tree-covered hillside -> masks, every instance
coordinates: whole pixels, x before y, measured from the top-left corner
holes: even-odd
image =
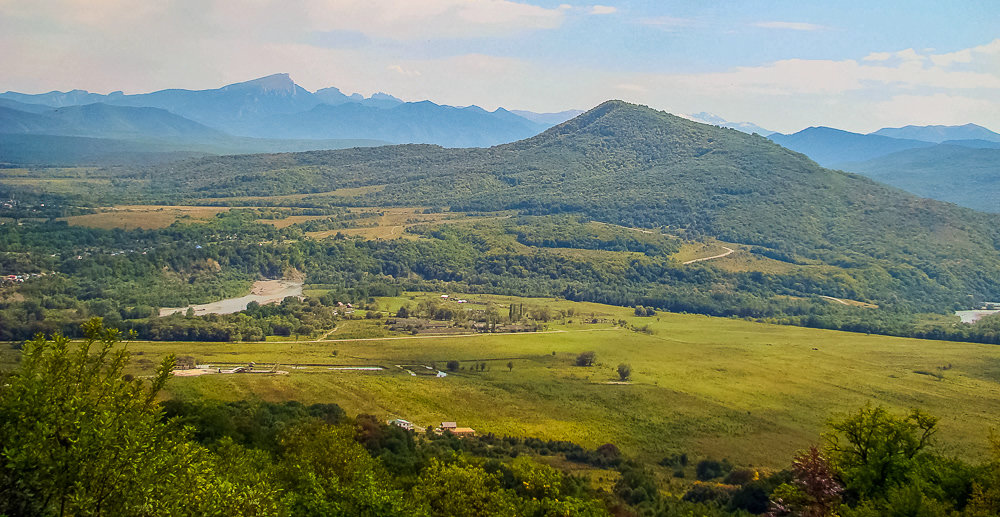
[[[974,148],[959,145],[941,144],[931,147],[903,151],[859,163],[845,164],[844,168],[920,195],[988,212],[1000,213],[1000,149]]]
[[[762,137],[692,122],[656,110],[611,100],[536,137],[487,149],[445,149],[433,146],[403,146],[308,153],[207,158],[142,170],[134,176],[150,183],[146,196],[162,200],[320,192],[346,187],[383,186],[345,202],[362,205],[435,205],[460,210],[515,209],[527,214],[577,213],[601,221],[629,226],[681,228],[688,236],[711,235],[729,241],[775,249],[787,261],[802,263],[817,261],[861,270],[868,281],[894,286],[905,300],[964,299],[968,294],[995,298],[1000,295],[1000,228],[997,217],[916,197],[857,175],[824,169],[801,154],[787,150]]]

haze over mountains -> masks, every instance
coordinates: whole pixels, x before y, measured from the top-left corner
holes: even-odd
[[[750,134],[755,133],[765,136],[767,136],[776,132],[765,129],[751,122],[731,122],[715,114],[706,112],[691,114],[682,114],[678,116],[697,122],[734,129]]]
[[[811,127],[790,135],[775,133],[767,137],[785,147],[805,154],[823,166],[858,173],[917,194],[988,212],[1000,212],[1000,134],[973,123],[960,126],[908,126],[900,128],[884,128],[869,134],[860,134],[827,127]]]
[[[528,138],[583,113],[579,110],[547,113],[439,105],[429,101],[407,102],[382,92],[366,97],[356,93],[347,95],[334,86],[310,92],[296,84],[287,74],[278,74],[207,90],[170,89],[130,96],[117,91],[106,95],[77,90],[36,94],[0,93],[0,162],[55,165],[149,163],[202,155],[302,151],[404,143],[429,143],[449,147],[487,147]],[[961,126],[912,126],[882,129],[866,135],[827,127],[811,127],[790,135],[775,133],[750,122],[732,122],[708,112],[681,116],[693,121],[763,135],[789,149],[803,153],[821,165],[860,173],[909,191],[987,211],[1000,212],[997,153],[988,151],[1000,148],[1000,135],[974,123]]]
[[[13,92],[0,93],[0,134],[37,134],[142,140],[210,142],[225,148],[236,147],[246,152],[274,150],[275,142],[255,146],[245,138],[293,140],[369,140],[373,143],[433,143],[449,147],[490,146],[532,136],[555,123],[560,114],[529,114],[534,121],[500,108],[492,112],[473,106],[461,108],[438,105],[428,101],[409,103],[384,93],[377,93],[367,98],[358,94],[346,95],[335,87],[310,92],[297,85],[287,74],[277,74],[210,90],[190,90],[170,89],[144,94],[126,95],[119,91],[104,95],[77,90],[32,95]],[[316,142],[313,149],[330,148],[330,142]],[[289,150],[303,147],[303,142],[289,143]]]

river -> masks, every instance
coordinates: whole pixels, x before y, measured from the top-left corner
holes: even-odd
[[[955,314],[960,317],[962,323],[974,323],[983,317],[1000,312],[1000,310],[964,310],[962,311],[955,311]]]
[[[195,315],[214,314],[229,314],[244,311],[249,303],[255,301],[262,305],[278,302],[289,296],[302,296],[303,283],[287,280],[267,280],[254,282],[250,294],[241,297],[226,299],[210,303],[190,306],[194,311]],[[160,308],[160,317],[176,313],[185,313],[189,307],[179,308]]]

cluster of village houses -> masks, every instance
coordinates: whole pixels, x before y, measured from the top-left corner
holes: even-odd
[[[457,437],[475,437],[475,430],[468,427],[458,427],[456,422],[441,422],[440,426],[434,428],[433,432],[437,434],[442,434],[448,432]],[[401,419],[388,420],[388,424],[397,426],[407,430],[416,430],[414,425],[411,422]]]
[[[28,274],[15,274],[0,276],[0,285],[12,285],[18,283],[22,283],[30,278],[45,276],[45,273],[32,273]]]

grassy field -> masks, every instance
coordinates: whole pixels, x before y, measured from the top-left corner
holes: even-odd
[[[230,210],[224,207],[190,206],[127,205],[123,205],[105,209],[99,212],[91,214],[61,218],[71,225],[108,229],[118,228],[129,229],[156,229],[168,227],[176,221],[185,218],[195,221],[206,221],[214,218],[216,214]]]
[[[241,196],[218,198],[204,198],[199,200],[206,203],[227,202],[264,201],[282,202],[293,201],[312,200],[318,198],[340,197],[349,198],[375,192],[379,192],[384,189],[387,185],[374,185],[372,186],[345,188],[324,192],[300,194],[294,194],[270,196]]]
[[[233,344],[133,342],[137,370],[147,369],[164,353],[192,354],[199,363],[279,362],[289,375],[213,375],[173,379],[168,386],[170,396],[335,402],[352,414],[369,412],[383,418],[402,417],[423,426],[451,419],[485,432],[570,440],[592,447],[609,441],[650,462],[681,451],[697,457],[727,458],[741,464],[770,467],[786,466],[794,452],[818,441],[825,422],[833,415],[873,401],[900,411],[918,406],[941,418],[941,442],[951,453],[974,460],[985,448],[988,431],[1000,421],[1000,348],[987,345],[918,340],[769,325],[695,315],[665,314],[637,319],[627,308],[541,299],[517,299],[528,307],[548,306],[555,317],[545,332],[501,335],[384,337],[386,331],[370,320],[348,321],[323,342],[292,341]],[[395,365],[426,365],[442,368],[448,360],[460,360],[464,369],[442,378],[412,375]],[[305,363],[385,367],[382,372],[334,371],[325,366],[292,368]],[[408,298],[378,299],[378,306],[391,309],[437,295],[415,295],[415,301]],[[471,303],[491,304],[501,312],[511,298],[468,295]],[[590,368],[573,366],[575,356],[590,349],[597,353],[597,365]],[[629,384],[617,384],[616,365],[629,362],[634,376]],[[649,334],[612,324],[620,318],[651,329]],[[472,371],[472,364],[487,363],[486,372]]]
[[[359,236],[368,239],[418,238],[414,235],[405,233],[408,227],[446,222],[453,223],[473,222],[509,216],[505,213],[491,214],[487,216],[469,216],[460,212],[424,213],[425,207],[357,207],[348,209],[354,213],[375,215],[355,220],[355,226],[343,229],[305,232],[310,239],[323,239],[340,233],[349,236]],[[194,222],[208,221],[215,217],[218,213],[239,208],[204,206],[154,205],[121,205],[102,209],[98,213],[60,218],[71,225],[106,229],[123,228],[159,229],[167,227],[179,220]],[[278,219],[259,219],[260,222],[282,228],[307,221],[326,219],[329,215],[292,215]],[[280,210],[288,207],[273,207]],[[275,196],[283,198],[288,196]]]

